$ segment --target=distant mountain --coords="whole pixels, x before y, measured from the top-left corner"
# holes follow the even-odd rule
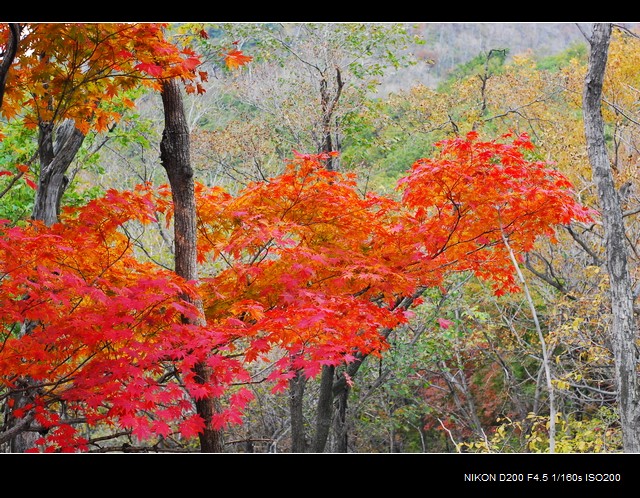
[[[487,52],[492,49],[508,49],[510,56],[521,54],[530,50],[537,56],[543,57],[556,54],[577,43],[587,43],[578,25],[587,30],[589,23],[573,23],[569,22],[559,23],[487,23],[483,22],[473,23],[443,23],[418,23],[410,24],[413,31],[424,39],[426,44],[413,48],[414,53],[420,61],[416,66],[388,76],[384,84],[383,93],[393,92],[420,83],[434,88],[453,68],[468,61],[482,52]],[[630,29],[634,29],[640,23],[619,23]]]

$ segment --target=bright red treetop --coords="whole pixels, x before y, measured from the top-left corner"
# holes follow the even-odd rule
[[[526,134],[519,135],[507,134],[495,141],[480,141],[476,132],[437,143],[441,153],[434,159],[419,159],[406,177],[400,180],[399,185],[403,195],[402,202],[411,211],[411,220],[406,223],[413,228],[404,234],[412,244],[417,244],[424,256],[420,268],[428,285],[435,285],[446,271],[472,271],[483,279],[494,281],[494,288],[499,293],[518,290],[506,247],[501,236],[507,237],[511,248],[517,253],[531,251],[538,236],[546,236],[555,241],[555,226],[590,219],[592,212],[577,202],[569,180],[547,162],[527,159],[527,154],[532,155],[534,146]]]

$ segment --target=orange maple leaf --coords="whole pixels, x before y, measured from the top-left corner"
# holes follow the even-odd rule
[[[225,63],[229,69],[234,69],[246,64],[251,61],[254,57],[245,55],[241,50],[234,49],[224,54]]]

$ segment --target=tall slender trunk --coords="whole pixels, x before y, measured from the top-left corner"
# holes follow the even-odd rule
[[[187,280],[198,280],[196,241],[196,209],[194,180],[190,157],[190,138],[180,89],[176,80],[168,80],[163,82],[161,94],[164,108],[165,127],[160,145],[161,153],[161,162],[167,173],[172,192],[172,197],[174,208],[174,227],[175,273]],[[222,432],[211,427],[212,416],[220,410],[216,398],[206,397],[195,401],[197,413],[202,417],[205,423],[205,428],[199,436],[201,453],[219,453],[225,451]],[[206,384],[212,378],[210,369],[204,362],[194,366],[197,381]],[[200,325],[205,325],[202,301],[193,301],[185,295],[185,300],[191,301],[201,312],[202,317],[193,322]]]
[[[502,239],[508,252],[515,271],[522,286],[534,321],[535,327],[540,343],[542,355],[542,367],[544,371],[547,387],[549,399],[549,453],[555,453],[557,407],[555,399],[555,390],[553,384],[552,363],[544,336],[542,331],[533,299],[529,290],[529,287],[517,261],[516,257],[510,245],[507,237],[501,227]]]
[[[593,179],[597,189],[599,202],[602,210],[602,221],[605,233],[607,268],[609,276],[612,319],[610,334],[614,357],[618,400],[624,451],[633,453],[640,452],[640,413],[637,368],[638,364],[637,333],[633,312],[632,282],[627,264],[628,258],[623,213],[619,195],[616,189],[605,142],[603,117],[601,108],[603,84],[607,61],[612,27],[611,23],[594,23],[592,33],[589,42],[591,47],[583,94],[583,109],[586,141]]]

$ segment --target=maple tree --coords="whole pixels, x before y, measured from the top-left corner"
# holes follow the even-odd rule
[[[15,59],[20,61],[8,70],[2,113],[6,118],[21,118],[28,127],[36,127],[43,122],[60,121],[66,118],[73,118],[81,132],[86,134],[91,127],[101,132],[120,117],[104,104],[117,98],[122,91],[143,84],[159,91],[161,79],[178,77],[188,82],[187,91],[200,91],[201,85],[197,71],[200,61],[192,50],[179,47],[167,39],[164,33],[167,23],[33,23],[20,26],[21,34]],[[0,44],[5,45],[11,32],[5,23],[0,30]],[[128,105],[133,108],[134,103],[129,100]]]
[[[524,152],[533,150],[534,146],[526,134],[517,135],[507,134],[502,138],[511,138],[511,143],[477,141],[477,132],[469,132],[466,137],[444,140],[437,144],[442,149],[440,158],[419,160],[413,165],[412,174],[398,181],[403,190],[403,203],[414,210],[412,215],[419,229],[414,232],[414,239],[423,243],[429,257],[423,260],[421,270],[435,279],[428,284],[436,285],[441,277],[437,272],[428,272],[430,265],[445,266],[451,271],[471,270],[483,279],[496,281],[494,287],[498,294],[519,289],[509,265],[504,265],[508,258],[507,249],[502,242],[502,235],[506,236],[515,252],[521,254],[531,250],[539,236],[546,235],[553,239],[556,225],[567,224],[573,220],[586,220],[593,211],[579,205],[573,200],[570,181],[561,173],[549,167],[546,162],[528,160]]]
[[[584,50],[572,49],[554,59],[553,69],[541,69],[549,63],[530,53],[515,54],[506,61],[492,56],[492,51],[484,53],[464,70],[469,72],[447,80],[435,90],[418,84],[381,102],[374,102],[365,116],[369,143],[382,145],[384,153],[377,147],[363,147],[356,152],[364,156],[373,172],[380,171],[368,184],[378,186],[403,173],[400,166],[416,157],[431,156],[431,144],[449,133],[463,134],[470,129],[489,135],[509,129],[526,129],[535,137],[536,157],[552,157],[557,163],[555,167],[571,180],[583,203],[594,207],[593,187],[587,167],[578,97],[584,72]],[[587,302],[600,290],[589,265],[598,265],[602,251],[599,224],[578,222],[565,226],[555,235],[556,241],[541,239],[523,257],[523,270],[536,276],[529,283],[533,291],[538,314],[544,327],[560,327],[583,314],[576,309],[568,316],[559,316],[553,311],[560,300],[564,303],[583,297]],[[550,396],[532,398],[528,391],[549,393],[530,372],[537,367],[534,358],[543,363],[540,357],[541,343],[530,335],[531,320],[518,317],[522,294],[497,298],[487,295],[488,286],[477,286],[472,280],[459,292],[469,295],[468,308],[484,300],[496,303],[489,308],[492,326],[486,337],[490,345],[484,353],[483,364],[476,363],[471,371],[460,370],[460,375],[479,376],[483,370],[492,371],[492,364],[501,368],[505,392],[510,392],[509,401],[504,404],[506,412],[524,422],[528,411],[543,414],[550,402]],[[469,410],[456,409],[432,388],[426,401],[445,423],[448,410],[456,410],[450,419],[457,423],[446,425],[452,433],[443,433],[443,440],[448,441],[450,435],[461,438],[469,437],[462,427],[470,417]],[[591,410],[590,399],[599,396],[589,386],[603,386],[596,377],[575,382],[570,390],[554,390],[560,405],[575,402],[576,395],[584,400],[584,405],[576,404],[576,409]],[[551,351],[555,360],[566,359],[568,368],[575,358],[564,350],[565,344],[554,340]],[[476,408],[480,414],[485,406],[491,406],[495,400],[487,392],[477,400]],[[447,370],[429,378],[441,385],[447,386]],[[476,342],[470,337],[463,341],[462,351],[473,351]],[[440,421],[428,424],[437,432]],[[435,361],[432,370],[439,372],[440,366]],[[502,331],[505,323],[510,324],[510,330]],[[590,370],[588,365],[583,365],[583,374]],[[610,80],[619,82],[623,79],[614,76]],[[517,344],[509,339],[510,335],[518,339]],[[490,423],[482,429],[493,430]],[[458,364],[451,364],[449,368],[458,369]],[[594,340],[600,337],[595,329]]]
[[[376,110],[383,112],[379,121],[363,132],[372,137],[360,150],[367,153],[361,171],[366,180],[362,188],[389,189],[390,180],[418,157],[431,157],[431,143],[449,133],[463,133],[472,128],[490,136],[509,127],[528,130],[535,139],[538,157],[555,158],[558,168],[573,182],[582,202],[597,209],[598,201],[587,158],[580,98],[586,70],[587,46],[580,44],[554,57],[543,59],[532,53],[510,55],[498,71],[489,73],[479,64],[476,71],[445,91],[436,92],[421,86],[411,89],[412,95],[393,107],[384,107],[397,96],[384,99]],[[523,266],[537,277],[528,283],[534,288],[537,309],[544,326],[548,327],[557,378],[556,393],[559,404],[586,417],[594,413],[594,405],[614,406],[613,362],[606,333],[610,310],[603,299],[609,283],[603,267],[605,250],[602,225],[597,221],[586,223],[573,223],[557,233],[557,244],[540,239],[534,249],[524,255]],[[612,34],[612,43],[605,78],[603,111],[615,183],[623,203],[633,282],[637,281],[637,186],[636,177],[637,143],[633,103],[638,74],[633,69],[637,56],[637,36],[616,29]],[[530,320],[518,316],[521,294],[496,300],[492,311],[493,324],[500,331],[500,323],[511,323],[511,330],[502,336],[491,336],[497,354],[507,359],[504,376],[516,374],[509,386],[510,403],[517,406],[523,423],[528,409],[539,415],[545,413],[548,400],[531,394],[546,391],[533,374],[540,359],[540,343],[532,337]],[[343,144],[348,144],[341,161],[349,169],[363,157],[355,155],[351,138],[346,133]],[[474,303],[488,288],[467,286],[463,291]],[[373,163],[381,171],[375,185],[369,175]],[[582,360],[598,355],[598,369]],[[498,361],[487,351],[485,361]],[[354,437],[352,448],[358,447]],[[367,419],[368,429],[373,422]]]
[[[26,180],[36,191],[32,218],[50,225],[57,221],[63,195],[70,181],[65,175],[91,126],[100,132],[119,120],[120,114],[109,108],[109,103],[117,98],[120,92],[141,83],[160,88],[157,78],[180,77],[188,81],[195,79],[198,60],[191,51],[182,51],[164,39],[162,24],[135,24],[131,23],[97,24],[2,24],[0,32],[0,44],[7,47],[7,56],[3,61],[3,83],[4,97],[1,111],[6,119],[20,118],[27,128],[38,129],[38,148],[39,168],[34,168],[38,175],[38,186],[25,176]],[[32,404],[30,379],[26,377],[20,381],[27,384],[24,391],[16,391],[13,401],[19,409]],[[32,438],[24,432],[12,438],[12,445],[20,452],[32,444]],[[26,165],[16,165],[17,170],[13,182],[31,169],[35,157]],[[29,335],[33,328],[33,323],[26,323],[22,334]],[[131,108],[134,103],[125,98],[123,103]]]
[[[518,253],[529,250],[540,235],[553,235],[551,225],[586,218],[589,212],[575,204],[566,178],[543,163],[526,161],[523,151],[533,148],[526,136],[514,137],[513,143],[477,142],[475,133],[466,138],[442,143],[444,157],[416,162],[413,174],[400,184],[405,190],[405,204],[413,210],[411,215],[386,198],[387,208],[378,210],[376,221],[382,231],[371,234],[372,224],[364,217],[364,226],[351,221],[350,227],[366,226],[366,236],[347,252],[351,261],[358,261],[364,248],[372,266],[365,274],[373,281],[354,281],[362,287],[347,288],[349,295],[375,296],[375,303],[388,312],[401,313],[411,300],[402,300],[423,288],[438,285],[447,271],[475,271],[480,277],[494,281],[497,294],[517,289],[507,251],[502,244],[502,235],[506,231]],[[260,241],[247,256],[252,263],[250,269],[239,273],[235,264],[230,271],[235,289],[239,281],[253,294],[261,292],[261,280],[267,277],[256,266],[272,265],[278,248]],[[353,278],[353,268],[333,271],[332,262],[322,258],[323,266],[331,273],[318,281],[331,285],[333,293],[346,277]],[[344,379],[353,376],[368,353],[360,348],[349,353],[350,360]],[[278,190],[279,182],[258,183],[263,202],[273,195],[276,199],[289,198]],[[248,209],[244,207],[238,214],[246,217],[238,221],[243,233],[250,231],[251,222],[263,208]],[[319,364],[307,365],[298,357],[302,381],[308,373],[320,373]],[[260,230],[268,244],[278,244],[261,215]],[[349,321],[342,321],[329,329],[333,335],[348,333]],[[377,325],[382,341],[395,326],[388,324],[381,328]],[[355,198],[350,200],[339,212],[350,213],[350,206],[359,208]],[[335,189],[333,180],[321,190],[327,196]],[[323,352],[324,366],[336,367],[341,363],[332,364],[327,353]],[[279,289],[271,283],[267,295],[276,298]],[[216,303],[224,286],[216,278]],[[299,268],[287,264],[286,280],[292,279],[292,268]],[[342,233],[337,238],[344,243],[354,236]],[[468,195],[468,204],[455,201],[458,189],[462,200]],[[275,200],[280,209],[293,209],[289,205]],[[445,192],[439,197],[433,185],[438,185]],[[349,342],[342,338],[340,344],[347,352]],[[225,233],[217,224],[212,234]],[[336,198],[327,201],[331,206],[340,203]],[[228,265],[233,258],[229,255],[222,259]],[[390,217],[381,225],[383,212]],[[314,212],[324,203],[314,202]],[[490,173],[497,182],[486,182]],[[295,378],[295,372],[291,371],[286,378]],[[314,175],[329,175],[322,170]],[[211,244],[223,244],[213,238]],[[302,302],[291,297],[291,303]],[[365,247],[362,240],[371,240]],[[322,323],[330,318],[322,316]],[[286,356],[280,362],[290,361]],[[321,195],[314,192],[313,199]],[[214,205],[222,205],[219,199]],[[489,255],[477,255],[482,251]]]

